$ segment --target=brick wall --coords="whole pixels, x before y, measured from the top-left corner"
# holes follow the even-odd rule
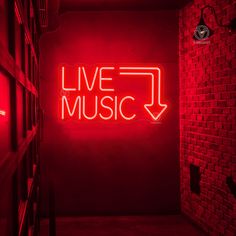
[[[180,155],[181,177],[181,204],[182,212],[189,216],[191,219],[212,235],[235,235],[236,229],[236,200],[226,183],[226,178],[231,175],[236,183],[236,72],[236,53],[235,51],[236,33],[229,33],[225,28],[219,28],[216,24],[210,10],[205,10],[206,15],[205,20],[207,24],[214,30],[214,35],[207,40],[204,44],[197,44],[193,40],[192,36],[195,28],[199,21],[200,9],[208,4],[214,7],[219,20],[226,24],[228,23],[230,19],[236,16],[236,2],[232,0],[197,0],[180,11],[179,54],[180,52]],[[200,167],[200,194],[193,193],[190,189],[190,163]]]

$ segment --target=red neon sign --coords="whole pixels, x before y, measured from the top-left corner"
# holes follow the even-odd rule
[[[76,82],[72,85],[68,83],[69,79],[65,74],[65,67],[63,66],[60,71],[61,79],[61,88],[64,93],[61,97],[61,119],[64,120],[70,118],[75,118],[79,120],[92,120],[98,118],[104,120],[116,120],[120,119],[127,120],[134,120],[139,115],[132,109],[127,108],[135,107],[136,99],[134,95],[127,94],[123,96],[118,96],[115,87],[112,86],[113,79],[112,74],[114,71],[118,71],[118,79],[122,79],[125,75],[127,79],[131,76],[142,77],[149,77],[151,80],[151,91],[147,91],[146,93],[150,94],[150,101],[143,103],[143,110],[147,113],[149,118],[156,121],[159,119],[166,109],[168,105],[161,103],[161,71],[159,67],[97,67],[92,72],[82,66],[76,68],[77,73]],[[92,100],[94,108],[92,112],[88,111],[91,106],[91,100]],[[84,90],[87,93],[84,95]],[[106,75],[110,73],[110,76]]]

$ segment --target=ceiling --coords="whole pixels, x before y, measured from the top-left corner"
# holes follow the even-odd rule
[[[62,12],[70,10],[148,10],[169,9],[176,9],[180,8],[189,2],[191,1],[189,0],[59,0],[60,2],[60,12]]]
[[[68,11],[90,11],[113,10],[152,10],[167,10],[180,9],[188,3],[194,0],[46,0],[48,5],[48,21],[49,25],[48,25],[51,29],[55,28],[57,24],[57,20],[59,15]]]

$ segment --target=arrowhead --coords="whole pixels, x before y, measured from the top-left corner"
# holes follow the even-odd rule
[[[150,104],[145,104],[144,107],[152,118],[153,119],[156,121],[160,118],[161,114],[166,110],[167,106],[168,105],[163,104],[159,105],[161,104],[154,104],[156,105]]]

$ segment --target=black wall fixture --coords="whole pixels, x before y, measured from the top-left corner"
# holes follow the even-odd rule
[[[201,9],[200,19],[198,24],[196,27],[193,37],[193,39],[198,40],[203,40],[213,35],[214,33],[214,31],[205,23],[204,16],[204,10],[206,9],[210,9],[214,16],[216,24],[220,27],[223,27],[229,30],[229,32],[234,31],[236,30],[236,18],[233,18],[230,22],[229,24],[223,24],[219,21],[214,8],[212,6],[208,5],[207,5]]]
[[[193,164],[190,164],[190,188],[191,192],[192,192],[199,195],[200,193],[200,177],[201,179],[200,172],[200,167],[197,166]]]
[[[228,176],[226,179],[226,184],[227,184],[230,191],[234,196],[236,199],[236,183],[234,181],[232,176]]]

